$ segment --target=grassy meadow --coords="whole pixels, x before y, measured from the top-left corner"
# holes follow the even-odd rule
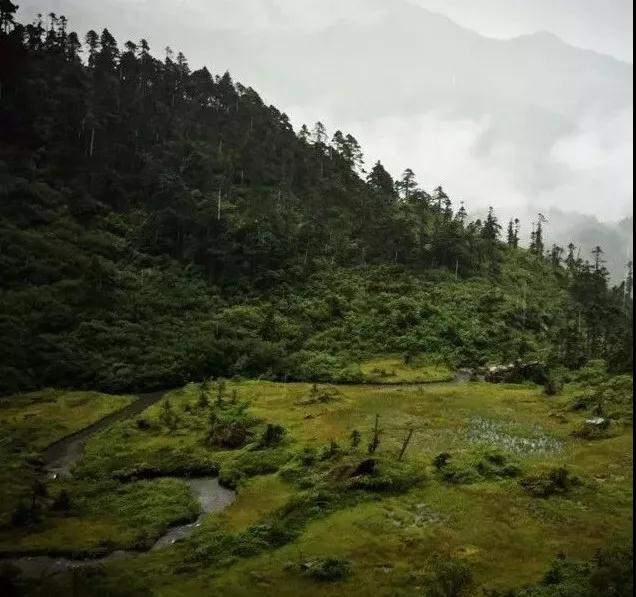
[[[243,381],[204,385],[192,384],[173,392],[137,417],[117,424],[92,438],[70,479],[46,480],[38,519],[21,528],[5,524],[0,532],[1,553],[98,555],[119,549],[146,549],[172,525],[195,519],[199,509],[182,478],[187,475],[218,474],[223,484],[237,489],[237,500],[223,513],[208,516],[193,536],[169,548],[57,578],[46,590],[51,594],[64,594],[69,582],[104,587],[105,594],[126,585],[135,594],[176,595],[301,595],[424,595],[436,555],[465,563],[475,575],[475,587],[502,590],[538,582],[558,553],[587,560],[610,540],[631,541],[632,499],[632,426],[617,422],[603,438],[593,440],[574,437],[588,415],[571,408],[575,388],[569,385],[559,396],[549,397],[535,385],[493,385],[480,382],[439,385],[317,385]],[[3,424],[18,435],[24,424],[71,430],[86,423],[75,395],[59,395],[54,403],[41,403],[33,395],[18,407],[3,408]],[[538,497],[526,488],[564,467],[573,481],[547,497]],[[26,453],[34,453],[59,436],[46,429],[24,435]],[[3,517],[8,520],[22,484],[3,483]],[[102,414],[127,399],[90,395]],[[62,489],[69,494],[70,506],[63,513],[52,507]],[[324,575],[315,573],[317,565],[332,561]],[[21,413],[46,412],[46,416],[24,418]],[[411,429],[413,434],[400,461],[400,454]],[[370,453],[377,421],[378,443]],[[372,459],[374,469],[359,472]],[[339,562],[347,571],[330,569]]]

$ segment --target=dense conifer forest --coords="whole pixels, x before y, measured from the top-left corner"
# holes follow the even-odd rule
[[[622,285],[611,286],[602,246],[588,256],[575,246],[545,246],[546,220],[500,222],[492,208],[484,220],[469,218],[468,205],[407,168],[397,181],[346,132],[331,133],[322,122],[295,131],[288,116],[229,75],[189,67],[187,57],[168,48],[154,54],[146,41],[118,43],[107,30],[75,34],[64,17],[49,14],[28,25],[15,21],[16,5],[0,0],[0,389],[6,470],[2,473],[7,499],[0,515],[0,555],[102,556],[115,549],[146,550],[169,528],[196,517],[198,507],[181,477],[212,473],[239,498],[227,515],[230,526],[206,522],[203,532],[171,549],[107,572],[76,574],[45,587],[25,584],[11,571],[0,574],[4,589],[51,595],[73,594],[134,595],[202,594],[211,587],[236,595],[251,595],[243,580],[284,577],[290,595],[352,578],[357,565],[329,551],[319,524],[334,515],[335,534],[377,533],[356,515],[380,507],[380,496],[394,496],[387,536],[415,516],[413,527],[497,518],[489,503],[539,516],[514,540],[537,551],[531,569],[516,574],[496,569],[496,557],[511,558],[509,546],[491,544],[492,559],[477,557],[451,533],[433,542],[453,547],[453,557],[431,559],[425,579],[409,569],[384,594],[471,595],[479,581],[490,596],[532,580],[521,596],[592,595],[614,583],[626,596],[628,550],[610,545],[593,560],[591,539],[582,542],[569,499],[607,517],[602,533],[617,535],[627,525],[624,451],[630,430],[633,303],[632,265]],[[61,439],[130,404],[131,398],[111,395],[176,389],[150,410],[96,437],[59,492],[54,453],[36,456]],[[544,371],[538,385],[492,386],[478,379],[488,366],[537,363]],[[294,544],[310,525],[323,556],[297,566]],[[401,567],[376,561],[361,578],[393,582]],[[597,495],[585,479],[602,477],[611,462],[624,467]],[[252,577],[238,570],[268,550],[278,555]],[[544,532],[578,557],[558,557],[553,543],[535,547]],[[475,385],[453,384],[453,371],[470,369]],[[95,526],[90,533],[67,525],[87,515]],[[395,393],[390,412],[381,398],[383,382]],[[169,585],[175,592],[155,593],[142,579]],[[385,558],[408,557],[388,539]],[[121,512],[120,526],[100,517],[106,511]],[[451,384],[447,390],[415,385],[430,381]],[[470,449],[445,442],[454,432]],[[425,490],[417,505],[400,501]],[[463,492],[483,486],[485,498]],[[562,460],[576,461],[574,477]],[[453,430],[435,434],[432,424]]]
[[[308,373],[299,362],[315,362],[315,379],[352,375],[337,364],[356,352],[413,351],[438,352],[458,365],[482,364],[488,356],[506,359],[540,355],[576,367],[590,358],[608,358],[617,371],[631,368],[631,276],[624,286],[610,289],[601,247],[595,255],[581,255],[577,247],[544,247],[541,216],[534,225],[530,250],[519,249],[519,222],[511,222],[505,231],[492,211],[485,221],[469,221],[464,203],[454,204],[441,187],[430,193],[421,188],[410,168],[396,182],[379,162],[368,168],[357,140],[337,130],[331,139],[322,123],[295,133],[285,113],[263,103],[256,91],[233,81],[229,73],[214,77],[207,69],[191,70],[185,57],[166,48],[164,59],[154,58],[145,40],[120,46],[108,31],[88,33],[81,41],[63,18],[52,15],[26,26],[13,22],[13,5],[4,2],[2,17],[0,188],[2,308],[2,388],[8,392],[46,385],[89,386],[112,390],[147,389],[211,375],[264,375],[279,379]],[[485,345],[500,328],[507,339],[490,349]],[[430,292],[424,305],[417,298]]]

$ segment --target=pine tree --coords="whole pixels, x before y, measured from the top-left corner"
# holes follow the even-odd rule
[[[511,219],[508,226],[507,233],[507,245],[515,249],[519,247],[519,239],[520,223],[519,219]]]
[[[379,160],[372,169],[367,178],[367,182],[372,189],[377,192],[386,196],[395,196],[395,183],[393,179],[383,166]]]
[[[97,56],[99,47],[99,36],[94,30],[90,30],[87,34],[85,38],[85,42],[88,47],[89,56],[88,61],[89,67],[94,68],[96,63]]]
[[[535,228],[533,230],[531,238],[530,252],[536,256],[543,257],[545,252],[545,247],[543,237],[543,223],[540,217],[537,223]]]
[[[19,7],[11,2],[11,0],[0,0],[0,29],[3,33],[7,34],[11,31],[14,26],[14,16]]]
[[[482,238],[489,241],[494,242],[498,240],[500,236],[501,232],[501,226],[498,222],[498,220],[494,212],[494,208],[490,207],[486,220],[482,229]]]
[[[550,255],[550,259],[553,267],[557,269],[561,267],[563,258],[564,250],[563,248],[555,244],[552,248]]]
[[[438,186],[435,190],[433,194],[434,200],[438,201],[437,202],[437,208],[440,213],[442,210],[442,206],[447,199],[449,199],[447,195],[442,186]]]
[[[457,217],[456,215],[457,220],[461,225],[463,227],[468,217],[468,213],[464,203],[462,200],[460,208],[457,213]]]
[[[594,257],[594,272],[598,273],[602,272],[603,264],[607,263],[603,259],[604,252],[600,246],[598,246],[591,252]]]
[[[311,133],[308,128],[306,124],[303,124],[299,132],[298,136],[301,141],[305,143],[309,143],[311,139]]]
[[[398,184],[398,187],[402,193],[402,197],[406,200],[410,198],[413,193],[418,187],[416,180],[416,176],[412,169],[408,168],[404,172],[401,179]]]
[[[312,139],[315,145],[324,145],[328,137],[327,134],[326,128],[322,122],[317,122],[314,127],[312,135]]]

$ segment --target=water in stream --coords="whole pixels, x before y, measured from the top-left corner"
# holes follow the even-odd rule
[[[53,475],[70,476],[72,467],[80,459],[87,441],[96,434],[105,430],[117,422],[126,420],[139,414],[160,400],[165,393],[160,392],[141,396],[127,407],[102,419],[94,424],[53,444],[45,451],[44,456],[47,471]],[[197,520],[190,524],[173,527],[153,545],[151,551],[159,550],[191,536],[201,524],[204,517],[208,514],[222,511],[232,504],[236,496],[234,491],[221,487],[216,476],[196,479],[185,479],[200,504],[200,514]],[[75,559],[60,557],[41,556],[14,558],[4,561],[18,567],[26,577],[39,577],[75,569],[138,556],[142,552],[124,551],[117,551],[102,558],[94,559]]]
[[[220,486],[217,478],[187,479],[187,481],[201,506],[201,512],[198,518],[194,523],[170,528],[168,532],[157,541],[151,549],[153,551],[168,547],[178,541],[190,537],[201,524],[204,517],[208,514],[222,511],[232,504],[236,497],[236,493]],[[117,551],[104,557],[96,559],[76,559],[60,557],[40,556],[16,558],[5,561],[18,567],[26,577],[35,577],[46,576],[84,567],[97,565],[124,559],[128,559],[139,556],[143,552],[125,551]]]

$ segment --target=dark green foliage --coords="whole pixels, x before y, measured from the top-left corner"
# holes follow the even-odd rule
[[[486,479],[495,478],[512,478],[521,475],[521,469],[517,464],[509,462],[505,455],[498,452],[489,452],[477,463],[476,468],[480,475]]]
[[[0,276],[3,283],[0,316],[0,393],[47,386],[99,388],[110,392],[152,390],[177,386],[205,376],[240,376],[329,382],[360,381],[361,374],[352,361],[368,354],[438,353],[452,365],[482,365],[551,348],[559,360],[574,368],[595,357],[607,358],[614,372],[631,369],[631,300],[622,289],[609,289],[601,259],[590,265],[576,258],[575,247],[557,270],[544,258],[536,231],[532,255],[499,242],[500,226],[492,210],[485,222],[468,222],[466,208],[455,209],[441,187],[431,195],[417,185],[415,173],[408,169],[397,186],[379,162],[365,181],[359,176],[362,150],[352,135],[337,134],[329,145],[324,125],[295,134],[286,115],[264,103],[254,90],[234,82],[228,73],[215,77],[205,68],[192,72],[184,56],[153,59],[146,42],[118,47],[110,32],[88,32],[84,64],[79,39],[61,18],[25,27],[14,22],[13,4],[4,0],[0,30],[2,97],[0,110]]]
[[[206,378],[201,385],[200,389],[199,398],[197,404],[199,408],[204,409],[209,406],[209,396],[210,386],[209,382]]]
[[[328,447],[323,451],[322,458],[324,460],[332,460],[338,457],[342,452],[340,447],[335,440],[330,440]]]
[[[612,421],[631,423],[633,412],[633,377],[629,375],[612,375],[608,370],[607,364],[602,361],[593,361],[575,375],[573,382],[576,390],[572,404],[572,410],[588,412],[592,417],[602,417]]]
[[[327,558],[319,560],[303,563],[301,566],[301,570],[304,576],[319,582],[336,582],[344,580],[349,577],[351,570],[351,566],[350,561],[333,558]]]
[[[437,456],[433,459],[433,464],[438,471],[440,471],[446,467],[452,456],[451,454],[447,453],[442,453]]]
[[[595,597],[603,596],[614,597],[633,597],[633,546],[617,544],[597,552],[593,560],[587,563],[583,563],[567,558],[564,554],[557,557],[541,582],[534,586],[502,594],[496,591],[485,591],[485,597]]]
[[[298,405],[309,406],[319,404],[325,404],[336,401],[341,399],[340,391],[332,387],[324,387],[313,384],[307,397],[303,398],[298,401]]]
[[[544,392],[546,396],[552,397],[558,395],[562,391],[563,385],[561,381],[554,374],[550,373],[545,383],[544,388]]]
[[[217,384],[217,390],[216,405],[222,408],[226,390],[226,384],[225,380],[220,379]]]
[[[279,425],[268,424],[262,435],[258,445],[261,448],[267,448],[279,445],[283,440],[286,433],[286,429]]]
[[[146,431],[150,430],[153,426],[147,420],[143,418],[140,418],[135,421],[136,426],[139,430]]]
[[[12,514],[11,518],[11,522],[13,526],[18,527],[22,527],[27,525],[35,520],[36,518],[32,509],[28,506],[26,502],[22,501],[18,505]]]
[[[206,444],[212,447],[227,449],[238,449],[246,445],[254,437],[254,428],[256,421],[245,413],[244,409],[240,408],[229,408],[225,410],[216,408],[211,414],[209,418],[209,426],[206,438]]]
[[[441,453],[432,461],[440,478],[445,482],[457,485],[466,485],[480,482],[486,479],[502,479],[516,477],[522,473],[518,465],[510,461],[506,455],[495,451],[490,451],[476,457],[463,458],[458,461],[454,460],[452,455],[448,453]]]
[[[573,432],[573,435],[578,438],[590,441],[606,439],[610,436],[610,428],[611,424],[609,420],[605,419],[599,419],[599,423],[595,420],[587,421],[581,425],[581,427]]]
[[[347,489],[374,493],[401,494],[406,492],[413,487],[422,483],[425,479],[425,475],[415,467],[408,466],[398,462],[388,462],[384,461],[379,463],[370,470],[364,469],[364,463],[358,467],[346,484]],[[364,461],[367,463],[376,461]]]
[[[72,506],[72,502],[69,494],[67,490],[62,489],[55,498],[51,506],[51,510],[59,512],[67,512],[71,510]]]
[[[468,597],[472,596],[476,586],[473,572],[468,564],[458,559],[448,556],[445,557],[439,556],[434,558],[431,564],[432,570],[427,581],[425,593],[426,597]]]
[[[520,482],[521,487],[530,495],[537,498],[547,498],[556,495],[563,495],[581,484],[579,479],[573,476],[568,469],[562,467],[552,469],[544,473],[526,476]]]
[[[160,422],[170,431],[168,432],[174,432],[178,427],[180,421],[178,416],[174,412],[171,403],[167,398],[162,403],[161,408],[161,412],[159,418]]]
[[[359,431],[355,430],[353,430],[350,437],[351,442],[351,446],[354,450],[358,448],[360,445],[362,441],[362,435]]]

